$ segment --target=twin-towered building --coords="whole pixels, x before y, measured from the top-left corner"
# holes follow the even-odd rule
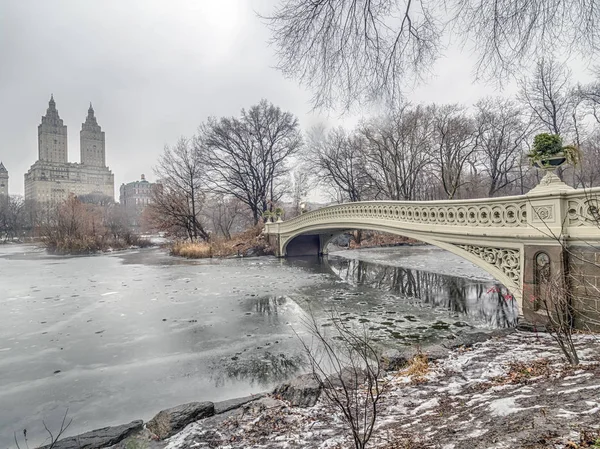
[[[114,176],[106,165],[105,156],[105,135],[97,121],[91,103],[88,110],[88,114],[80,132],[80,163],[68,162],[67,129],[57,111],[55,102],[52,95],[46,113],[38,127],[38,159],[25,175],[25,199],[43,202],[59,202],[68,198],[70,194],[78,195],[98,195],[107,196],[114,200]]]

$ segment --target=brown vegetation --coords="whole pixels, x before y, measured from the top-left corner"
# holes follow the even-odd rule
[[[421,243],[418,241],[402,236],[378,232],[363,232],[358,243],[355,239],[351,240],[349,246],[352,249],[376,247],[395,246],[400,245]]]
[[[407,368],[399,372],[399,375],[406,376],[410,377],[413,384],[426,382],[426,376],[430,368],[427,355],[422,353],[417,353],[408,363]]]
[[[83,254],[114,249],[121,249],[133,246],[149,246],[150,242],[139,238],[129,230],[125,214],[119,205],[113,204],[104,205],[84,203],[72,195],[68,200],[54,207],[48,209],[43,221],[39,227],[41,238],[49,252],[59,254]]]
[[[231,239],[218,238],[208,242],[202,242],[178,241],[173,244],[170,249],[170,254],[193,259],[203,258],[241,256],[251,256],[272,255],[273,251],[264,237],[261,233],[263,227],[259,225],[251,228],[241,233],[233,235]]]

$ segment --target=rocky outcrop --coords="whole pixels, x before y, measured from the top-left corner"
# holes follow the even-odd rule
[[[366,369],[355,367],[344,367],[340,372],[329,375],[326,379],[325,383],[325,387],[330,387],[339,388],[344,387],[348,389],[356,389],[366,381],[367,377],[367,373]]]
[[[215,408],[213,402],[192,402],[161,411],[151,420],[147,424],[147,429],[161,439],[165,439],[177,433],[182,430],[189,424],[198,420],[212,416],[215,412]]]
[[[258,394],[224,401],[214,403],[214,414],[216,415],[224,413],[241,407],[247,404],[258,400],[263,398],[267,394],[265,393]]]
[[[288,402],[293,406],[302,407],[311,407],[315,405],[319,398],[322,391],[322,384],[313,376],[315,375],[309,373],[299,376],[292,380],[278,386],[273,392],[273,394]]]
[[[118,443],[134,433],[142,430],[143,420],[137,420],[127,424],[103,428],[91,431],[77,436],[65,438],[51,445],[44,446],[39,449],[101,449]]]

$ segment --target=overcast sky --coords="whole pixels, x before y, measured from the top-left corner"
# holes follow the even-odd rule
[[[137,180],[142,172],[153,181],[152,168],[165,144],[174,143],[179,136],[193,134],[200,123],[210,116],[237,115],[241,108],[250,106],[265,98],[298,116],[304,130],[324,120],[330,125],[339,122],[337,114],[310,114],[310,94],[295,82],[286,79],[272,67],[275,63],[273,49],[268,44],[269,32],[254,11],[267,12],[278,2],[271,0],[109,0],[98,1],[66,0],[0,0],[0,158],[10,172],[10,193],[23,194],[23,175],[37,158],[37,127],[53,92],[60,116],[68,127],[69,161],[79,162],[79,133],[91,100],[99,123],[106,134],[106,161],[114,174],[116,196],[121,183]],[[447,53],[434,69],[435,77],[409,94],[409,99],[416,102],[425,101],[472,103],[482,96],[495,93],[495,88],[474,83],[470,56],[455,50]]]

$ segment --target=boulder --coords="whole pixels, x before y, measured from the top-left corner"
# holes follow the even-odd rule
[[[258,394],[239,398],[237,398],[214,403],[215,415],[222,414],[227,412],[241,407],[251,402],[261,399],[265,396],[265,393]]]
[[[421,352],[428,357],[426,358],[430,361],[434,361],[439,360],[445,358],[450,354],[450,350],[446,347],[441,345],[433,344],[426,347]],[[412,356],[414,357],[418,352],[414,351]]]
[[[53,444],[44,446],[39,449],[98,449],[107,447],[118,443],[134,433],[142,430],[143,424],[143,420],[136,420],[127,424],[102,428],[71,437],[65,438]]]
[[[381,354],[380,359],[380,364],[382,369],[386,371],[396,371],[404,367],[408,362],[410,358],[407,352],[401,351],[397,349],[388,349]]]
[[[192,402],[161,411],[151,420],[147,423],[146,427],[154,434],[161,439],[165,439],[177,433],[185,428],[188,424],[214,415],[215,409],[213,402]]]
[[[364,368],[344,367],[340,372],[330,375],[326,378],[325,385],[327,387],[329,386],[339,388],[344,386],[349,389],[356,389],[366,381],[367,377],[367,372]]]
[[[494,336],[491,332],[470,332],[468,333],[463,333],[457,336],[455,339],[444,342],[443,346],[449,349],[455,349],[461,347],[471,347],[475,344],[484,342],[488,340]]]
[[[275,388],[273,394],[278,396],[282,399],[288,401],[292,406],[303,407],[311,407],[315,405],[319,398],[322,390],[322,384],[315,378],[313,374],[310,373],[299,376],[292,380],[282,384]]]

